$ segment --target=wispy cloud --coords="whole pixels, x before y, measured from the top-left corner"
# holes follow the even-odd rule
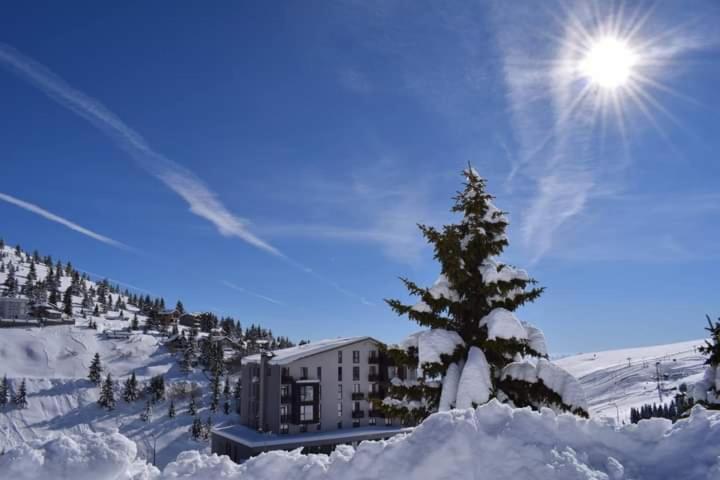
[[[79,225],[67,219],[48,211],[37,205],[22,200],[4,193],[0,193],[0,200],[11,204],[40,216],[46,219],[60,224],[72,230],[87,236],[103,243],[119,248],[130,250],[131,248],[118,241],[95,232]]]
[[[270,303],[278,305],[284,305],[284,303],[270,297],[260,294],[239,286],[235,284],[228,281],[223,281],[222,284],[227,287],[234,290],[263,300]]]
[[[191,212],[211,222],[222,236],[236,237],[253,246],[277,256],[282,256],[281,252],[271,245],[257,236],[248,229],[248,222],[229,211],[212,190],[191,171],[153,150],[144,138],[98,101],[67,84],[64,80],[36,61],[25,56],[10,46],[0,43],[0,64],[9,69],[38,88],[48,96],[86,120],[112,138],[145,169],[160,180],[188,203]]]

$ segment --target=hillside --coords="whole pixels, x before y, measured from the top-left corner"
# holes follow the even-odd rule
[[[624,349],[581,354],[560,359],[555,362],[578,378],[584,389],[589,403],[591,417],[620,418],[621,422],[628,422],[630,409],[644,404],[660,402],[657,378],[659,371],[661,379],[661,390],[663,402],[668,402],[673,398],[677,388],[683,383],[690,385],[702,377],[705,358],[696,351],[696,347],[703,344],[703,339],[672,344]]]
[[[237,420],[233,410],[226,416],[222,407],[215,413],[210,412],[210,392],[208,375],[203,368],[200,348],[196,353],[195,366],[190,373],[183,373],[179,365],[184,353],[174,351],[166,344],[169,332],[155,331],[163,325],[150,323],[158,308],[164,308],[164,301],[124,291],[106,281],[96,282],[67,264],[4,245],[0,250],[0,295],[9,293],[6,280],[10,275],[14,278],[13,295],[28,298],[43,304],[51,303],[60,311],[65,310],[64,297],[69,288],[72,293],[72,315],[63,314],[66,325],[9,327],[10,321],[4,321],[0,330],[0,377],[7,374],[11,399],[22,381],[26,382],[28,406],[22,410],[12,403],[0,408],[0,452],[52,434],[116,430],[137,443],[139,457],[152,462],[155,449],[157,465],[163,466],[186,449],[206,450],[207,442],[191,440],[188,431],[194,417],[188,413],[189,391],[195,392],[199,418],[205,423],[211,416],[214,425]],[[233,319],[219,319],[211,314],[203,313],[210,322],[191,334],[189,327],[178,326],[179,332],[194,335],[200,341],[216,334],[231,334],[249,353],[260,344],[260,338],[274,346],[291,344],[285,337],[273,337],[269,331],[253,325],[244,332]],[[142,389],[154,376],[163,375],[165,383],[165,399],[156,403],[148,422],[139,419],[145,409],[147,396],[144,391],[136,402],[127,403],[121,399],[122,384],[134,372]],[[104,375],[112,374],[117,408],[109,412],[97,404],[100,389],[86,378],[95,353],[100,355]],[[176,418],[168,418],[170,398],[175,402]],[[105,333],[125,330],[125,338],[116,338]],[[136,317],[138,324],[135,331],[130,329]],[[233,384],[235,380],[231,372],[226,378]]]

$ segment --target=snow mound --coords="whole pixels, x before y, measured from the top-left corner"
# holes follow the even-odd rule
[[[438,410],[441,411],[446,411],[454,408],[456,402],[458,386],[462,369],[464,364],[453,363],[449,365],[442,382],[442,387]]]
[[[137,448],[135,443],[119,433],[104,433],[86,432],[82,434],[61,434],[46,440],[28,442],[10,450],[0,457],[0,477],[17,480],[56,479],[88,480],[105,479],[132,479],[137,480],[155,478],[160,472],[154,467],[137,458]]]
[[[479,326],[487,326],[488,330],[488,338],[492,340],[497,338],[506,339],[514,338],[524,340],[528,340],[528,333],[525,328],[516,316],[508,310],[503,308],[496,308],[480,320]]]
[[[490,374],[490,368],[486,358],[482,350],[476,347],[471,347],[468,353],[467,360],[459,379],[456,400],[458,408],[468,408],[473,406],[473,404],[480,405],[488,402],[491,393],[492,385]]]
[[[712,480],[720,477],[720,458],[716,447],[720,442],[720,415],[696,406],[688,419],[673,424],[666,419],[653,419],[620,428],[593,420],[586,420],[567,414],[558,415],[547,409],[537,413],[527,409],[516,409],[493,401],[475,409],[455,410],[433,414],[410,434],[397,436],[385,441],[362,442],[357,448],[343,445],[330,455],[303,455],[297,450],[289,452],[278,451],[261,454],[238,466],[225,456],[209,455],[194,451],[183,452],[161,472],[136,460],[131,442],[119,435],[90,433],[20,446],[0,457],[0,473],[16,480],[32,478],[113,480],[118,479],[156,480],[179,479],[216,480],[220,478],[250,480],[270,479],[319,480],[327,479],[362,480],[378,478],[395,478],[431,480],[498,480],[511,478],[517,480]]]
[[[441,363],[441,354],[451,355],[455,350],[457,346],[464,346],[465,343],[457,332],[443,329],[433,329],[422,331],[417,338],[418,344],[418,354],[420,367],[427,363]]]

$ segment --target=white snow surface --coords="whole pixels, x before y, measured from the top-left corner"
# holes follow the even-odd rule
[[[441,274],[430,289],[428,291],[433,298],[437,300],[441,298],[455,302],[459,301],[460,298],[458,294],[453,288],[451,283],[444,274]]]
[[[529,276],[526,270],[513,267],[513,266],[497,262],[494,258],[487,258],[478,268],[483,278],[483,282],[486,284],[501,282],[509,282],[513,280],[529,280]]]
[[[460,377],[464,364],[464,362],[460,364],[454,362],[449,365],[442,382],[441,397],[440,395],[438,410],[441,411],[448,411],[456,406],[457,393]]]
[[[470,348],[466,362],[460,376],[456,398],[456,404],[457,408],[468,408],[473,406],[473,404],[480,405],[488,402],[492,390],[491,374],[489,365],[483,351],[477,347]]]
[[[487,315],[480,320],[479,325],[488,327],[488,338],[492,340],[497,338],[508,339],[515,338],[521,340],[528,340],[528,333],[523,325],[513,312],[503,308],[495,308]]]
[[[528,346],[530,347],[542,355],[548,355],[548,351],[545,339],[544,333],[538,328],[527,322],[522,322],[522,324],[526,331],[528,338]]]
[[[666,419],[643,420],[637,425],[616,427],[605,422],[581,419],[568,414],[558,415],[547,409],[537,413],[527,409],[513,409],[495,400],[476,409],[455,410],[433,414],[411,433],[396,436],[388,440],[363,442],[356,448],[343,445],[330,455],[302,455],[299,450],[290,452],[278,451],[261,454],[240,465],[233,463],[228,457],[188,451],[182,453],[161,471],[140,463],[134,454],[132,445],[117,434],[85,433],[71,437],[74,446],[64,438],[19,446],[0,457],[0,473],[13,472],[7,477],[19,480],[34,478],[115,480],[120,479],[149,480],[179,479],[216,480],[220,478],[246,480],[275,479],[308,480],[336,479],[357,480],[401,478],[416,480],[708,480],[720,478],[720,457],[716,446],[720,443],[720,415],[696,406],[689,419],[672,424]],[[111,435],[110,439],[103,439],[98,435]]]
[[[465,345],[465,343],[457,332],[443,329],[431,329],[422,331],[417,337],[419,368],[420,370],[425,363],[440,363],[442,354],[450,355],[455,351],[456,347]]]

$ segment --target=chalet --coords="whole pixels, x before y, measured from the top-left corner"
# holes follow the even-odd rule
[[[48,320],[60,320],[64,317],[62,311],[55,306],[49,303],[42,303],[40,304],[36,304],[32,306],[32,315],[37,318]]]

